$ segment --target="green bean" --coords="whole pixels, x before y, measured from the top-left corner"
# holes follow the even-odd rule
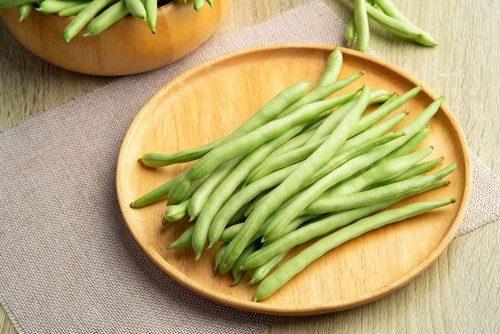
[[[29,2],[31,3],[26,3],[22,4],[17,7],[18,11],[19,22],[23,21],[26,17],[28,17],[32,10],[34,6],[33,7],[33,3]]]
[[[156,0],[144,0],[144,5],[146,13],[146,19],[148,26],[153,34],[156,34],[157,15],[158,13],[158,1]]]
[[[247,133],[263,125],[276,118],[279,113],[302,96],[306,92],[310,86],[310,82],[299,82],[289,86],[274,97],[262,107],[251,117],[234,131],[230,134],[217,140],[201,146],[180,151],[172,154],[158,153],[153,152],[144,155],[140,160],[144,165],[150,167],[161,167],[176,163],[191,161],[202,157],[217,146],[231,141],[238,138]]]
[[[261,281],[270,274],[270,273],[285,257],[288,253],[289,252],[284,252],[280,254],[270,259],[270,260],[263,264],[253,269],[251,277],[248,283],[250,285],[256,284],[257,283]]]
[[[428,148],[395,158],[387,160],[383,163],[378,164],[359,175],[350,179],[343,183],[328,190],[327,193],[331,195],[339,195],[348,194],[359,191],[370,185],[382,180],[398,175],[411,167],[432,153],[434,147],[430,146]]]
[[[353,136],[362,132],[377,122],[381,120],[392,112],[406,103],[418,94],[422,89],[420,86],[416,86],[400,96],[395,96],[387,101],[376,109],[363,117],[358,123],[355,127],[353,131]]]
[[[368,232],[389,224],[401,221],[405,219],[419,215],[449,204],[454,203],[453,198],[429,202],[422,202],[411,204],[398,208],[381,212],[371,216],[362,219],[335,232],[321,239],[305,249],[295,256],[281,265],[278,269],[261,282],[255,291],[253,300],[258,301],[269,297],[299,272],[311,263],[335,247]]]
[[[273,150],[278,146],[292,137],[302,129],[300,125],[290,129],[280,136],[260,146],[246,156],[242,160],[227,176],[208,198],[199,215],[195,227],[193,238],[193,247],[195,251],[196,260],[200,257],[202,251],[209,236],[209,229],[214,217],[225,202],[236,190],[244,181],[252,169],[256,166]],[[209,247],[211,247],[218,239],[210,241]]]
[[[388,0],[376,0],[375,2],[378,7],[387,15],[391,17],[407,23],[415,29],[420,31],[421,36],[414,38],[419,43],[428,46],[434,46],[438,44],[431,35],[425,31],[419,28],[414,24],[405,16],[399,11],[392,1]]]
[[[389,207],[405,198],[447,185],[449,181],[439,180],[439,174],[433,177],[434,181],[428,181],[424,186],[407,189],[403,189],[403,191],[392,197],[371,203],[367,201],[366,205],[362,205],[341,211],[319,216],[306,225],[283,235],[273,240],[266,242],[263,247],[248,257],[241,267],[241,269],[252,269],[265,263],[277,255],[289,251],[296,246],[303,244],[313,239],[321,236],[348,225],[354,221],[362,218]],[[347,202],[349,198],[345,196]]]
[[[236,166],[240,163],[244,156],[240,156],[233,159],[225,163],[220,166],[213,172],[207,176],[205,180],[200,186],[193,194],[191,198],[187,209],[191,220],[195,219],[198,216],[206,202],[210,196],[221,182],[225,178],[229,175]]]
[[[194,9],[198,11],[202,9],[204,4],[204,0],[193,0],[193,3]]]
[[[347,45],[351,45],[354,40],[356,37],[356,28],[354,19],[350,19],[345,28],[344,37],[347,43]]]
[[[182,177],[186,172],[185,171],[174,178],[169,180],[160,186],[152,190],[130,203],[131,208],[138,208],[143,207],[161,200],[167,197],[170,190],[173,184],[174,184],[178,177]]]
[[[69,42],[102,10],[117,1],[115,0],[93,0],[79,13],[77,14],[63,30],[63,38],[65,42]]]
[[[44,14],[54,14],[66,8],[72,7],[84,3],[88,3],[87,1],[83,0],[42,0],[44,1],[40,1],[39,7],[35,9],[38,11]]]
[[[356,124],[368,103],[370,92],[368,86],[364,85],[357,103],[352,110],[336,128],[325,142],[307,159],[302,162],[300,166],[291,173],[280,185],[275,188],[266,196],[266,200],[253,211],[247,219],[245,225],[229,244],[223,256],[221,267],[228,266],[232,266],[243,249],[254,236],[266,219],[286,200],[295,194],[300,188],[303,183],[338,150],[347,139],[352,129],[353,124]]]
[[[131,15],[137,18],[142,20],[146,20],[147,14],[146,15],[146,10],[144,4],[141,0],[125,0],[125,4]]]
[[[406,136],[402,137],[383,145],[377,147],[371,151],[356,157],[345,163],[322,178],[305,190],[299,197],[294,200],[293,210],[292,210],[271,222],[263,236],[263,240],[272,239],[278,236],[281,231],[300,207],[304,208],[320,195],[328,189],[375,163],[383,162],[388,156],[392,158],[399,155],[390,154],[394,151],[406,151],[400,148],[408,146],[407,142],[411,143],[415,135],[433,116],[436,113],[444,99],[443,95],[431,103],[418,115],[410,122],[404,126],[401,130],[405,132]]]
[[[0,0],[0,9],[13,8],[17,7],[26,3],[33,3],[37,1],[35,0]]]
[[[395,34],[401,37],[409,39],[414,41],[425,46],[434,46],[438,44],[433,40],[431,36],[425,33],[420,29],[413,25],[413,24],[393,18],[378,10],[370,4],[366,3],[366,8],[368,15],[371,18],[383,27]]]
[[[318,128],[309,139],[306,144],[314,142],[320,140],[326,136],[332,133],[332,132],[345,117],[350,111],[357,101],[357,97],[353,99],[348,101],[340,106],[332,112],[330,114],[321,124]]]
[[[317,81],[315,87],[319,87],[324,86],[330,83],[337,81],[342,65],[343,61],[343,57],[342,53],[338,47],[335,47],[328,57],[323,71],[320,77]]]
[[[220,239],[225,230],[225,227],[232,216],[234,216],[239,209],[256,197],[264,191],[277,185],[285,179],[297,165],[291,165],[268,175],[254,182],[243,188],[228,199],[218,211],[210,225],[208,236],[211,244]]]
[[[74,16],[81,12],[88,4],[88,2],[82,2],[82,3],[77,5],[66,8],[60,10],[57,14],[60,17],[65,17]]]
[[[168,205],[166,209],[162,220],[163,224],[167,224],[168,222],[172,222],[180,220],[187,216],[187,208],[190,201],[191,200],[187,199],[180,203],[175,205]]]
[[[354,15],[356,34],[357,37],[356,42],[356,50],[360,51],[365,53],[368,49],[370,34],[368,21],[368,17],[366,9],[366,0],[354,0],[354,11],[355,15]]]
[[[397,157],[399,157],[408,153],[415,149],[419,145],[420,145],[422,141],[426,138],[430,131],[430,126],[428,125],[414,135],[406,142],[395,150],[379,160],[374,164],[380,164]],[[401,129],[402,131],[405,129]]]
[[[214,270],[215,272],[218,268],[219,269],[221,259],[226,247],[227,247],[227,243],[224,243],[220,245],[217,250],[214,257]]]
[[[287,147],[287,151],[280,147],[280,152],[275,151],[254,170],[248,177],[247,182],[248,183],[265,175],[273,171],[293,163],[303,160],[316,148],[320,145],[340,122],[347,112],[349,112],[356,101],[355,100],[350,100],[340,106],[324,120],[306,141],[301,145],[295,149],[291,147]],[[378,90],[370,93],[370,101],[375,100],[380,102],[381,91]]]
[[[167,201],[167,207],[165,211],[163,219],[163,223],[166,224],[170,221],[177,221],[188,216],[188,206],[191,200],[193,195],[197,190],[205,181],[205,178],[194,181],[191,185],[190,188],[184,199],[181,203],[174,205],[169,205]]]
[[[354,193],[361,190],[366,186],[377,181],[381,178],[391,176],[402,170],[406,170],[417,162],[424,158],[432,152],[432,147],[406,156],[390,160],[385,163],[372,168],[358,176],[347,181],[335,187],[330,186],[326,196]],[[320,180],[305,191],[288,205],[287,210],[281,210],[268,224],[268,226],[263,236],[263,240],[268,240],[276,238],[291,220],[300,215],[304,209],[325,192],[325,184],[329,183]],[[368,154],[362,158],[365,158],[365,162],[360,162],[357,166],[367,165],[371,161],[377,157],[372,154],[370,159],[366,159],[370,155]],[[371,152],[377,153],[377,149]]]
[[[322,86],[315,85],[312,90],[296,101],[282,111],[276,118],[281,118],[288,115],[298,109],[310,103],[316,102],[322,100],[357,80],[359,78],[364,74],[360,72],[348,76],[338,81],[334,82],[330,84],[326,84]],[[358,90],[352,90],[342,95],[348,100],[358,93]]]
[[[236,261],[234,266],[232,267],[231,272],[233,277],[233,281],[231,285],[234,286],[238,284],[245,273],[245,270],[242,270],[238,267],[244,262],[247,257],[257,249],[258,242],[253,242],[245,248],[245,249]]]
[[[125,17],[130,14],[124,0],[119,0],[119,1],[110,6],[104,10],[93,19],[88,25],[87,30],[84,36],[93,36],[98,34],[109,28],[110,26],[119,21]]]
[[[372,204],[339,212],[330,213],[319,217],[303,227],[287,233],[283,233],[280,237],[265,242],[266,246],[257,251],[248,258],[241,267],[243,269],[252,269],[265,263],[278,254],[289,251],[296,246],[300,245],[315,238],[328,233],[334,230],[345,226],[356,220],[388,207],[396,203],[402,199],[405,195],[401,194],[397,197],[382,201],[376,202]]]
[[[192,235],[194,230],[194,224],[188,227],[178,238],[167,246],[168,250],[176,248],[184,248],[190,246],[191,244]]]
[[[342,150],[323,166],[313,174],[313,175],[308,181],[304,183],[303,189],[304,189],[312,185],[330,173],[335,169],[355,158],[366,154],[377,147],[388,143],[406,135],[400,131],[395,131],[391,132],[372,140],[363,142],[346,150]]]
[[[387,156],[394,157],[389,153],[402,148],[407,142],[411,141],[418,132],[435,114],[444,100],[444,96],[441,96],[430,104],[418,115],[401,129],[406,135],[374,149],[364,154],[358,156],[345,163],[322,178],[312,185],[302,193],[299,199],[295,199],[293,209],[297,211],[300,206],[308,205],[316,198],[328,189],[367,167],[386,158]],[[289,212],[285,218],[277,219],[270,223],[263,237],[263,240],[276,238],[288,221],[293,212]]]
[[[439,157],[434,159],[417,164],[413,166],[406,171],[392,178],[386,179],[369,186],[367,189],[371,189],[387,185],[393,183],[397,182],[413,177],[425,172],[433,168],[443,161],[444,159],[443,157]]]
[[[370,99],[369,103],[370,105],[375,104],[384,103],[386,102],[394,96],[397,95],[393,93],[389,93],[387,90],[383,89],[377,89],[372,91],[370,95]]]
[[[337,157],[334,158],[324,166],[316,173],[326,174],[327,169],[329,172],[338,162],[340,157],[341,161],[344,153],[356,148],[360,149],[369,143],[369,141],[381,136],[399,123],[407,116],[407,113],[402,113],[378,125],[371,128],[356,136],[352,137],[341,147],[337,153]],[[318,141],[270,158],[263,162],[259,167],[255,169],[251,176],[249,176],[249,183],[259,179],[270,173],[293,163],[301,161],[306,157],[324,141],[324,137],[321,141]],[[348,154],[350,157],[351,153]]]
[[[316,129],[320,126],[321,122],[317,122],[313,124],[306,126],[306,128],[294,137],[289,140],[281,145],[272,152],[270,154],[268,158],[273,157],[300,147],[304,145],[313,134]]]
[[[374,202],[388,199],[397,196],[405,191],[424,187],[439,180],[456,169],[456,164],[452,164],[439,172],[427,175],[420,175],[385,185],[360,192],[344,194],[331,194],[325,193],[319,197],[305,208],[303,213],[312,214],[317,214],[350,209],[371,204]]]
[[[205,155],[187,171],[186,177],[181,180],[178,185],[170,190],[169,196],[183,197],[183,192],[187,190],[187,184],[191,180],[195,180],[204,176],[211,172],[221,164],[239,155],[248,153],[267,141],[277,137],[296,126],[301,124],[305,124],[315,116],[340,104],[345,102],[345,95],[305,105],[287,116],[270,122],[232,141],[219,146]]]

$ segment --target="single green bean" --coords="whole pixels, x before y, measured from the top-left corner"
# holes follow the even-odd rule
[[[193,0],[193,3],[194,9],[198,11],[202,9],[204,5],[204,1],[206,0]]]
[[[137,18],[142,20],[146,20],[147,15],[146,10],[144,4],[141,0],[125,0],[125,3],[131,15]]]
[[[346,26],[344,34],[344,37],[347,43],[347,45],[351,45],[356,37],[356,31],[355,20],[353,19],[351,19]]]
[[[233,281],[231,285],[233,286],[238,285],[245,273],[245,270],[240,270],[240,266],[245,260],[248,256],[256,250],[258,246],[258,242],[253,242],[245,248],[245,249],[240,256],[236,261],[234,266],[232,267],[231,272],[233,277]]]
[[[315,87],[320,87],[337,81],[342,65],[343,61],[343,57],[342,53],[338,47],[335,47],[328,57],[324,68],[323,72],[320,77],[317,81]]]
[[[346,141],[352,129],[353,124],[356,124],[368,104],[370,91],[367,85],[364,85],[358,101],[351,111],[336,128],[325,142],[307,159],[302,162],[300,166],[291,173],[280,185],[275,188],[266,196],[266,200],[254,210],[246,220],[245,225],[229,244],[224,253],[221,267],[232,266],[245,247],[258,231],[260,227],[269,216],[285,201],[296,193],[307,179],[314,174],[315,171],[327,162],[330,158]]]
[[[356,42],[356,50],[363,52],[367,52],[369,43],[370,35],[368,19],[366,8],[366,0],[354,0],[354,15],[356,34],[357,37]]]
[[[144,5],[146,13],[146,19],[148,26],[153,34],[156,34],[156,29],[158,10],[158,0],[144,0]]]
[[[187,208],[190,201],[191,200],[187,199],[180,203],[175,205],[168,205],[165,211],[162,221],[163,224],[167,224],[169,222],[179,221],[180,220],[186,217],[187,217]]]
[[[80,12],[75,16],[63,30],[63,34],[62,35],[65,42],[70,42],[90,21],[100,12],[112,4],[116,2],[116,0],[93,0]]]
[[[83,0],[44,0],[42,1],[41,1],[38,7],[36,10],[44,14],[53,14],[57,13],[66,8],[72,7],[83,3],[87,3],[87,1]]]
[[[19,22],[23,21],[24,19],[28,17],[32,10],[34,6],[34,5],[31,1],[30,3],[26,3],[22,4],[17,7],[18,11]]]
[[[88,4],[88,2],[82,2],[82,3],[71,7],[65,8],[60,10],[57,14],[60,17],[65,17],[74,16],[81,12]]]
[[[258,301],[269,297],[299,272],[314,261],[330,250],[339,245],[377,228],[428,212],[437,208],[454,203],[454,199],[446,199],[430,202],[421,202],[404,206],[400,208],[389,210],[364,218],[333,233],[321,239],[305,249],[295,256],[281,265],[280,267],[261,282],[255,292],[253,300]]]
[[[131,208],[138,208],[146,206],[159,201],[167,197],[172,186],[175,182],[178,177],[182,177],[185,171],[175,177],[169,180],[160,186],[152,190],[130,203]]]
[[[214,257],[214,271],[217,271],[219,268],[221,259],[225,249],[227,247],[227,243],[224,243],[220,245],[217,250]]]
[[[191,245],[191,240],[194,229],[194,224],[192,224],[175,240],[167,246],[167,250],[178,248],[183,248],[187,247]]]
[[[99,14],[87,25],[87,30],[83,36],[94,36],[101,33],[115,23],[119,21],[125,17],[130,14],[124,0],[119,0],[119,1],[110,6],[104,10]]]
[[[273,269],[283,260],[288,253],[289,252],[284,252],[274,257],[265,263],[253,269],[251,277],[248,283],[250,285],[256,284],[257,283],[261,281],[270,274]]]

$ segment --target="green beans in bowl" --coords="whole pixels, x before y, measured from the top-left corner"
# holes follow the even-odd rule
[[[152,17],[139,18],[132,15],[124,0],[116,1],[108,0],[106,9],[111,10],[110,17],[98,18],[107,11],[101,9],[94,15],[90,9],[86,12],[82,11],[84,19],[78,18],[78,14],[69,16],[61,9],[52,13],[55,9],[41,7],[46,0],[35,4],[29,3],[34,8],[27,14],[23,13],[21,4],[14,5],[5,3],[26,0],[0,0],[0,18],[18,41],[31,52],[42,59],[61,68],[80,73],[105,76],[118,76],[144,72],[164,66],[177,60],[190,53],[211,37],[221,23],[231,1],[227,0],[206,1],[202,6],[199,1],[171,1],[161,6],[155,1],[156,11],[150,10],[155,13]],[[103,6],[103,0],[75,0],[88,6]],[[61,0],[65,2],[76,2],[73,0]]]

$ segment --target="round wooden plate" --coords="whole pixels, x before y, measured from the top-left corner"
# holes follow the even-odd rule
[[[139,112],[124,139],[117,164],[117,193],[122,212],[132,234],[147,255],[168,275],[189,289],[211,300],[236,308],[254,312],[281,315],[304,315],[326,313],[354,307],[379,298],[401,287],[428,268],[451,242],[464,217],[469,199],[471,186],[470,161],[466,142],[457,121],[444,103],[430,123],[432,131],[421,146],[435,145],[431,158],[441,156],[446,158],[440,167],[456,162],[457,170],[447,177],[451,184],[407,201],[428,200],[453,197],[457,203],[424,215],[385,227],[357,238],[331,251],[303,271],[268,299],[257,303],[251,301],[256,286],[248,286],[246,277],[238,286],[231,286],[230,274],[223,276],[213,270],[213,250],[206,250],[199,261],[194,260],[192,249],[166,250],[166,246],[180,235],[189,224],[183,221],[163,226],[161,220],[165,207],[165,201],[139,209],[129,208],[130,202],[178,174],[190,164],[181,164],[159,169],[146,169],[137,160],[145,153],[151,151],[172,152],[206,143],[232,131],[275,94],[292,83],[317,79],[324,67],[326,59],[333,49],[333,46],[293,44],[256,48],[218,57],[186,72],[162,88]],[[343,65],[340,77],[361,71],[365,72],[364,77],[345,89],[357,88],[366,83],[373,89],[382,88],[402,94],[417,85],[423,86],[422,92],[396,112],[408,111],[410,120],[438,96],[419,81],[394,66],[374,57],[343,48]]]

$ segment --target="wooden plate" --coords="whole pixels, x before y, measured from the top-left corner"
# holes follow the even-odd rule
[[[285,87],[300,80],[315,80],[321,72],[333,46],[293,44],[257,48],[223,56],[200,65],[186,72],[162,88],[139,112],[124,139],[117,165],[117,189],[120,206],[131,233],[148,256],[171,277],[189,289],[211,300],[233,307],[254,312],[282,315],[304,315],[326,313],[354,307],[379,298],[401,287],[428,268],[451,242],[464,217],[470,194],[471,182],[469,155],[463,134],[453,115],[444,103],[431,122],[431,132],[422,146],[435,145],[435,150],[430,158],[441,156],[445,158],[442,166],[455,162],[458,169],[447,178],[452,182],[449,186],[418,196],[422,200],[455,197],[456,203],[428,214],[392,225],[364,235],[333,250],[311,265],[268,299],[257,303],[251,301],[255,287],[248,286],[245,281],[232,288],[230,275],[221,276],[213,270],[213,251],[205,251],[201,259],[196,263],[191,249],[165,251],[165,246],[178,237],[187,226],[186,222],[177,222],[164,227],[161,223],[165,202],[138,209],[129,208],[130,202],[181,172],[188,164],[176,165],[155,170],[144,167],[136,160],[148,151],[175,151],[206,143],[232,131],[264,103]],[[420,94],[396,112],[410,111],[410,119],[438,96],[419,81],[392,65],[368,55],[342,48],[344,60],[340,78],[359,71],[365,71],[363,78],[346,89],[358,87],[367,82],[372,89],[380,88],[402,93],[418,85],[424,87]]]

